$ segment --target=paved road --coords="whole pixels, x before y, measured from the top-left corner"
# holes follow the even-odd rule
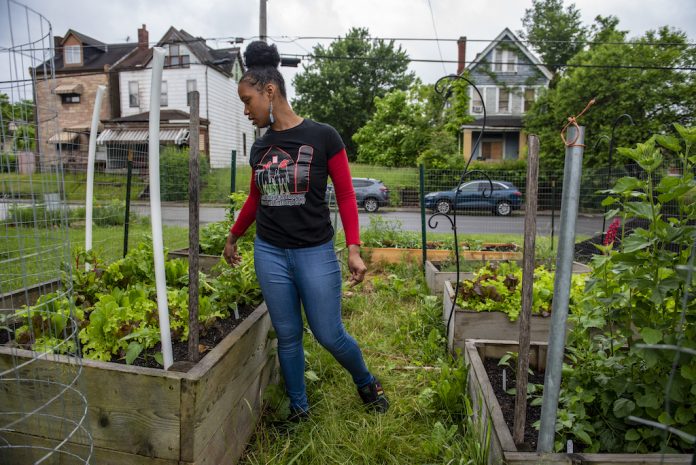
[[[524,227],[524,218],[518,211],[512,217],[500,217],[492,215],[457,215],[457,229],[460,234],[473,233],[505,233],[522,234]],[[360,224],[364,227],[370,224],[370,218],[381,216],[383,220],[400,221],[402,230],[420,231],[421,227],[420,213],[414,210],[402,211],[389,211],[381,210],[374,214],[370,214],[360,211]],[[162,216],[164,225],[173,225],[184,226],[188,225],[188,206],[181,206],[163,205]],[[576,223],[576,234],[593,235],[599,232],[602,226],[602,219],[600,215],[580,215]],[[200,209],[200,220],[202,224],[223,220],[225,213],[225,209],[221,207],[211,207],[205,206]],[[537,217],[537,230],[540,235],[551,235],[551,215],[543,213]],[[445,217],[432,217],[431,224],[437,223],[437,227],[427,231],[446,232],[452,231],[451,225]],[[149,205],[133,205],[131,209],[141,215],[149,215]],[[560,216],[557,211],[554,223],[555,235],[559,234]],[[432,214],[428,213],[425,227]],[[332,211],[332,220],[336,217]]]

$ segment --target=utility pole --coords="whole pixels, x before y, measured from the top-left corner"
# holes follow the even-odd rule
[[[260,40],[265,41],[267,40],[267,13],[266,4],[267,0],[260,0],[260,6],[259,29],[259,36]]]

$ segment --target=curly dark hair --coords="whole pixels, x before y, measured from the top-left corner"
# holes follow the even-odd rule
[[[248,45],[244,54],[244,61],[247,68],[239,82],[245,82],[261,90],[267,83],[273,83],[277,85],[283,98],[287,98],[284,79],[278,68],[280,61],[280,56],[275,44],[270,45],[263,41],[254,41]]]

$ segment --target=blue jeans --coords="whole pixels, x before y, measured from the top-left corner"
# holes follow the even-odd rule
[[[284,249],[271,245],[257,236],[255,240],[254,256],[256,273],[278,340],[278,355],[287,393],[290,399],[290,406],[295,409],[308,410],[308,404],[304,376],[305,362],[302,342],[303,336],[302,305],[311,330],[318,342],[331,353],[338,362],[350,373],[355,384],[361,387],[373,382],[374,378],[368,370],[359,347],[355,340],[346,332],[341,320],[341,288],[342,280],[339,264],[331,241],[318,246],[293,249]]]

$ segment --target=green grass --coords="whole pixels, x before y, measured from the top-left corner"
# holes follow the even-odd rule
[[[389,168],[364,164],[350,163],[351,176],[356,177],[368,177],[378,179],[391,189],[399,187],[409,187],[418,188],[419,184],[419,172],[418,168],[411,167],[403,168]]]
[[[231,168],[220,168],[218,169],[211,169],[206,186],[201,187],[200,202],[211,203],[229,203],[229,196],[231,184]],[[251,169],[249,165],[237,166],[235,177],[235,191],[249,192]]]
[[[67,240],[72,248],[85,246],[85,233],[84,226],[67,228],[67,232],[61,228],[34,229],[3,226],[4,239],[0,245],[0,265],[2,269],[0,284],[0,293],[10,292],[25,287],[59,278],[62,265],[68,257]],[[94,227],[92,235],[92,247],[105,262],[109,263],[123,256],[124,231],[122,227]],[[188,246],[188,228],[163,226],[164,245],[171,250]],[[147,219],[142,219],[129,227],[129,247],[133,247],[139,242],[147,239],[151,234],[151,228]]]
[[[12,193],[17,197],[28,198],[35,196],[41,197],[45,194],[61,192],[60,181],[55,173],[36,173],[32,175],[22,175],[14,173],[0,173],[0,184],[3,188],[3,192]],[[126,175],[95,173],[94,182],[94,198],[98,201],[125,200],[127,179]],[[86,185],[87,177],[86,173],[64,173],[64,196],[67,201],[84,201],[86,194]],[[142,178],[134,175],[132,179],[131,200],[136,200],[146,184]]]
[[[435,463],[472,464],[483,463],[480,456],[484,450],[473,425],[467,422],[465,385],[462,381],[467,369],[449,358],[445,351],[444,329],[441,320],[441,302],[437,297],[429,296],[419,268],[399,266],[383,270],[371,269],[365,282],[347,293],[344,299],[343,320],[347,330],[360,343],[368,368],[380,378],[391,403],[391,409],[384,415],[366,412],[357,394],[349,374],[308,333],[304,343],[307,366],[307,386],[311,409],[310,419],[296,425],[285,426],[277,422],[286,403],[278,386],[270,389],[271,406],[258,426],[241,462],[246,465],[277,464],[376,464]],[[447,406],[441,387],[446,384],[451,388]]]

